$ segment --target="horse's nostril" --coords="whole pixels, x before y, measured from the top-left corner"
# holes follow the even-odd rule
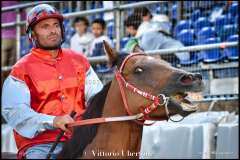
[[[196,73],[195,75],[194,73],[194,78],[200,80],[202,80],[202,75],[200,73]]]
[[[180,79],[180,82],[186,84],[192,83],[194,78],[192,74],[187,74],[183,75]]]

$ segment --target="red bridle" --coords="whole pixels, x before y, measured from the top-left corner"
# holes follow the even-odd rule
[[[143,125],[151,125],[154,123],[148,124],[144,123],[146,119],[147,120],[155,120],[153,121],[160,120],[164,120],[169,119],[169,112],[167,107],[169,98],[162,94],[160,94],[157,96],[151,94],[140,89],[139,89],[125,80],[125,79],[122,75],[124,67],[127,62],[130,58],[138,55],[142,55],[147,56],[146,54],[141,53],[137,53],[135,54],[131,54],[126,57],[122,63],[119,69],[120,70],[116,70],[115,74],[120,90],[121,94],[124,104],[124,106],[128,114],[128,116],[113,117],[104,117],[89,119],[77,121],[67,124],[69,125],[66,126],[71,127],[83,125],[96,124],[111,122],[122,121],[126,121],[133,120],[137,123]],[[151,105],[145,107],[140,107],[140,113],[133,115],[131,111],[130,110],[123,87],[124,87],[135,93],[136,93],[153,102]],[[165,106],[165,110],[166,112],[167,118],[158,119],[154,119],[149,117],[149,114],[157,109],[157,107],[162,107],[160,106]]]
[[[126,96],[123,86],[132,92],[142,96],[143,97],[154,102],[150,105],[145,107],[141,106],[140,108],[140,112],[144,115],[142,119],[141,120],[137,120],[136,122],[142,124],[147,125],[149,124],[144,124],[144,121],[147,120],[165,120],[166,118],[158,119],[154,119],[149,117],[150,113],[156,110],[157,108],[158,107],[165,106],[165,108],[167,116],[168,117],[169,112],[168,111],[167,105],[169,98],[164,96],[166,95],[160,94],[157,96],[151,94],[140,89],[139,89],[132,84],[126,81],[124,77],[122,75],[124,67],[128,60],[132,57],[141,55],[146,56],[148,56],[146,54],[142,53],[137,53],[135,54],[131,54],[126,57],[122,63],[119,69],[120,70],[116,70],[115,74],[120,90],[121,94],[124,104],[124,106],[126,110],[129,115],[133,115],[131,111],[127,102]]]

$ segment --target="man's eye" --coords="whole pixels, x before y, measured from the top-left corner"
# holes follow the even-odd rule
[[[48,26],[47,25],[43,25],[42,28],[46,29]]]
[[[142,73],[144,70],[142,68],[138,67],[136,67],[135,72],[136,73]]]

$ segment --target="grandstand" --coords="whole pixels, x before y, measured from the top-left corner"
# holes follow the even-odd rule
[[[238,5],[238,1],[138,1],[111,1],[110,7],[106,5],[104,1],[56,1],[48,2],[46,1],[30,3],[25,1],[14,7],[8,7],[2,8],[2,12],[6,12],[10,10],[15,10],[19,15],[22,10],[26,11],[34,5],[40,3],[48,3],[53,5],[63,13],[66,18],[64,21],[65,31],[65,41],[63,47],[69,48],[70,44],[70,38],[74,35],[75,31],[72,25],[73,18],[77,16],[87,16],[90,22],[97,18],[106,19],[106,35],[114,42],[114,46],[118,51],[122,51],[130,38],[127,34],[123,22],[133,11],[135,7],[145,6],[154,14],[164,14],[168,16],[170,20],[172,37],[182,42],[185,47],[181,48],[166,49],[146,52],[150,54],[160,54],[162,58],[178,68],[193,72],[199,72],[203,75],[203,79],[206,86],[200,96],[201,98],[195,101],[200,103],[201,111],[219,111],[212,114],[213,121],[204,114],[211,124],[206,127],[212,132],[207,132],[202,125],[204,120],[200,121],[194,117],[187,119],[183,128],[176,126],[173,127],[174,132],[181,132],[198,137],[207,134],[211,135],[211,140],[201,137],[205,144],[185,139],[194,149],[183,149],[182,154],[177,148],[173,149],[179,157],[184,158],[239,158],[238,145],[238,141],[235,141],[238,124],[236,126],[236,120],[238,123],[239,75],[239,49],[238,45],[239,37],[239,23],[238,19],[239,15]],[[113,78],[113,69],[107,68],[102,42],[97,47],[92,56],[88,58],[101,80],[105,84]],[[32,47],[28,40],[27,35],[20,33],[20,29],[24,29],[25,20],[21,22],[18,18],[15,23],[2,24],[3,29],[14,25],[17,29],[17,55],[18,59],[22,57],[28,53]],[[145,128],[143,137],[147,137],[143,142],[144,145],[149,145],[150,141],[155,144],[151,146],[156,153],[160,150],[158,145],[161,141],[161,148],[168,144],[159,139],[157,143],[149,136],[158,129],[153,127],[148,130]],[[190,53],[190,58],[183,60],[177,58],[174,53],[179,50]],[[150,158],[177,158],[168,155],[171,147]],[[170,129],[162,128],[158,131],[159,135],[171,138]],[[2,80],[4,80],[11,70],[11,66],[2,66]],[[15,152],[14,146],[10,146],[5,148],[4,152]],[[222,124],[217,120],[219,117],[227,119]],[[196,147],[206,147],[208,143],[210,146],[207,151]],[[199,125],[189,126],[191,121],[198,123]],[[149,151],[146,147],[142,147],[142,152]],[[221,136],[217,142],[216,138],[216,133]],[[231,152],[234,154],[224,154],[224,152]],[[172,145],[173,141],[169,140],[168,143]],[[192,126],[195,131],[189,131]],[[213,132],[211,129],[214,129],[220,132]],[[9,132],[6,131],[4,139]],[[179,134],[176,136],[184,136],[184,134]],[[211,125],[220,123],[219,128],[218,125]],[[226,142],[231,140],[232,144]],[[225,139],[224,135],[229,137]],[[202,155],[196,152],[202,152]],[[236,114],[233,117],[232,113]]]

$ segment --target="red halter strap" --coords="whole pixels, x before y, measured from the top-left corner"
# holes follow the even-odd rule
[[[139,54],[131,54],[126,57],[120,67],[119,71],[117,70],[115,74],[117,81],[119,85],[120,90],[124,104],[125,108],[129,115],[133,115],[132,112],[131,112],[127,102],[125,93],[123,87],[123,86],[133,92],[144,97],[145,98],[150,100],[154,102],[150,105],[144,108],[145,107],[141,107],[140,110],[144,115],[144,117],[141,121],[137,120],[134,120],[138,123],[145,125],[151,125],[154,123],[150,124],[144,124],[144,121],[147,120],[156,120],[149,117],[149,114],[153,111],[157,109],[157,107],[159,107],[167,104],[168,98],[164,96],[166,95],[161,94],[158,96],[153,95],[140,89],[139,89],[130,83],[127,82],[122,75],[123,69],[126,63],[130,58],[134,56],[141,55],[147,56],[148,55],[141,53],[137,53]],[[164,120],[162,119],[156,119],[159,120]]]

